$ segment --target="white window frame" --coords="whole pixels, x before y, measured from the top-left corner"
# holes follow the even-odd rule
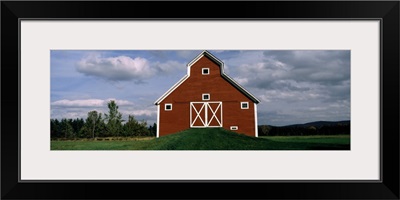
[[[249,102],[241,102],[241,109],[249,109]],[[242,106],[245,104],[247,104],[247,107],[245,108]]]
[[[210,69],[209,68],[202,68],[202,75],[209,75],[210,73]],[[204,73],[204,70],[207,69],[208,71],[208,73]]]
[[[166,103],[164,109],[166,111],[172,111],[172,103]],[[167,109],[167,106],[171,106],[171,109]]]
[[[238,126],[230,126],[230,130],[238,130]]]
[[[208,93],[203,93],[202,96],[202,100],[206,100],[207,101],[211,99],[210,94]],[[207,99],[204,98],[205,95],[208,95],[209,98]]]

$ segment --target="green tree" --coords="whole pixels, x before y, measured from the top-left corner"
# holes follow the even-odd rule
[[[147,122],[144,120],[143,120],[139,123],[138,124],[138,130],[137,132],[139,136],[150,136],[150,132],[147,127]]]
[[[124,135],[127,136],[148,136],[152,134],[147,126],[147,122],[144,120],[140,121],[140,122],[135,119],[133,115],[129,115],[128,120],[124,125],[123,127],[124,129]]]
[[[107,134],[107,129],[106,125],[104,121],[101,117],[101,115],[99,121],[99,122],[97,126],[96,125],[96,130],[95,130],[97,135],[100,137],[110,136],[108,135]]]
[[[263,135],[268,136],[269,130],[270,132],[270,127],[266,125],[261,125],[261,128]]]
[[[121,130],[122,124],[121,126],[122,119],[122,115],[118,110],[119,107],[118,106],[115,102],[116,101],[111,100],[108,104],[109,111],[108,114],[105,114],[105,119],[107,122],[107,129],[111,135],[115,136],[119,136],[119,134]]]
[[[80,133],[81,133],[80,131],[84,125],[85,121],[84,123],[84,119],[81,118],[77,118],[71,121],[71,126],[73,127],[73,131],[75,135],[75,136],[79,137],[83,137],[82,136]]]
[[[150,133],[151,136],[156,136],[157,131],[157,127],[156,123],[153,123],[153,126],[150,125],[148,129]]]
[[[59,123],[58,119],[51,119],[51,139],[58,138],[62,137],[62,134],[60,130],[60,121]]]
[[[128,121],[125,123],[123,127],[124,127],[124,131],[123,131],[125,136],[133,136],[137,135],[138,127],[139,125],[137,121],[134,117],[133,115],[129,115],[128,117]]]
[[[154,123],[152,129],[153,136],[156,136],[157,132],[157,125],[158,124]]]
[[[64,136],[65,138],[69,138],[73,137],[73,129],[69,121],[71,120],[63,119],[62,119],[60,124],[61,132]]]
[[[101,118],[101,114],[94,110],[95,111],[92,111],[88,112],[88,115],[86,121],[86,125],[85,129],[88,134],[89,135],[93,138],[95,137],[95,133],[96,127],[97,126],[100,124]]]

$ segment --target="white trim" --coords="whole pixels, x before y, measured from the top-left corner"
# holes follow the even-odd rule
[[[261,101],[253,95],[248,91],[232,78],[228,75],[224,73],[226,72],[222,72],[222,76],[228,79],[228,81],[232,83],[232,84],[237,86],[236,88],[240,90],[251,97],[250,99],[251,99],[257,103],[258,103]]]
[[[191,61],[187,64],[188,74],[189,76],[190,74],[190,67],[204,56],[204,52],[206,51],[204,51],[198,55]]]
[[[238,130],[238,126],[230,126],[230,130]]]
[[[191,128],[192,126],[191,127],[192,118],[192,107],[191,109],[192,105],[192,102],[190,102],[189,107],[190,113],[189,124]]]
[[[243,109],[249,109],[249,102],[241,102],[240,106],[242,110]],[[245,104],[247,104],[247,107],[245,108],[242,106]]]
[[[257,105],[258,104],[254,103],[254,112],[255,126],[255,137],[258,137],[258,124],[257,109]]]
[[[206,102],[198,101],[196,102],[189,102],[192,103],[222,103],[222,101],[208,101]]]
[[[202,100],[204,100],[209,101],[211,98],[209,93],[203,93],[202,96]],[[207,99],[204,98],[205,95],[208,95],[209,98]]]
[[[202,68],[202,75],[209,75],[210,73],[210,68]],[[207,69],[207,73],[204,73],[204,70]]]
[[[208,103],[206,103],[204,104],[205,110],[205,119],[203,123],[203,125],[204,123],[207,128],[209,124],[208,121],[208,106],[209,108]]]
[[[223,114],[222,109],[222,102],[220,101],[215,101],[211,102],[190,102],[190,121],[189,123],[191,128],[198,128],[217,127],[223,127],[223,122],[222,118]],[[210,126],[211,121],[215,118],[219,125],[220,126]],[[199,118],[200,120],[203,125],[201,126],[194,126],[194,124]],[[210,104],[216,104],[214,103],[218,103],[218,107],[214,110],[211,108]],[[201,108],[198,111],[194,105],[195,104],[202,104]],[[209,108],[212,114],[212,116],[210,120],[208,118],[208,108]],[[205,113],[204,120],[201,118],[200,114],[203,110],[203,108]],[[192,121],[193,114],[192,110],[196,111],[196,117]],[[218,119],[217,114],[217,110],[220,109],[220,120]]]
[[[254,102],[258,103],[261,101],[244,88],[232,78],[226,74],[225,75],[224,68],[224,63],[209,52],[205,50],[204,50],[190,62],[187,65],[187,74],[180,80],[175,84],[160,97],[154,102],[155,105],[159,104],[187,79],[188,78],[190,77],[191,70],[191,66],[204,56],[206,56],[218,64],[220,67],[221,76],[227,80],[229,82],[237,89],[242,92]]]
[[[173,107],[172,108],[172,103],[165,103],[164,110],[167,111],[172,111]],[[171,108],[169,109],[167,109],[167,106],[171,106]]]
[[[156,105],[157,105],[161,102],[168,96],[178,87],[188,78],[189,78],[189,75],[186,75],[183,77],[168,90],[153,103]]]
[[[196,112],[196,116],[194,120],[190,122],[190,126],[193,127],[205,127],[207,126],[206,122],[204,122],[200,115],[201,111],[205,108],[205,115],[205,119],[207,119],[207,112],[206,103],[203,103],[203,104],[199,110],[198,110],[194,107],[194,103],[191,102],[190,105],[191,105],[190,109],[192,109],[192,106],[195,112]],[[203,125],[204,126],[193,126],[193,125],[196,121],[199,118]],[[192,119],[191,117],[190,119]]]
[[[200,59],[204,56],[206,56],[215,62],[220,66],[220,72],[222,76],[223,77],[224,77],[236,87],[236,88],[245,93],[245,95],[246,95],[250,96],[250,100],[251,99],[257,103],[258,103],[261,101],[244,88],[232,78],[224,72],[224,63],[216,57],[206,50],[205,50],[202,52],[196,57],[187,65],[188,69],[188,74],[190,77],[190,69],[192,65],[193,65]]]
[[[189,68],[199,60],[205,55],[218,64],[218,65],[223,66],[223,62],[217,58],[209,52],[206,50],[203,51],[191,61],[189,62],[187,66],[189,67]]]
[[[210,109],[210,112],[211,110],[213,116],[211,117],[209,122],[208,122],[207,127],[209,127],[209,125],[213,119],[214,117],[215,119],[218,123],[219,124],[222,126],[222,124],[220,120],[219,121],[217,115],[216,117],[217,110],[221,107],[222,103],[219,103],[219,104],[215,110],[215,113],[213,110],[210,105],[211,104],[207,104],[207,105]],[[206,113],[206,119],[208,120],[208,115],[207,117],[208,110]],[[221,114],[222,116],[222,112],[221,110]]]
[[[223,109],[222,111],[223,105],[221,101],[221,108],[220,106],[221,112],[221,121],[220,124],[222,128],[223,126]]]
[[[157,122],[156,126],[157,124],[157,130],[156,135],[157,139],[159,137],[159,133],[160,121],[160,105],[157,105],[157,111],[158,113],[157,118]]]

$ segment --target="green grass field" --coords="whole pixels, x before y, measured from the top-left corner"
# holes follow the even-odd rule
[[[139,140],[115,141],[94,141],[90,140],[84,141],[51,141],[51,150],[350,150],[350,135],[328,136],[272,136],[274,137],[265,136],[257,138],[251,137],[225,130],[221,128],[213,128],[211,129],[190,129],[174,134],[158,138]]]

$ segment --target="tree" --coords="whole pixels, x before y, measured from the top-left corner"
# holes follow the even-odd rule
[[[262,130],[263,135],[268,136],[268,135],[270,128],[270,127],[266,125],[262,125],[261,128],[261,132]]]
[[[104,121],[101,117],[101,115],[99,121],[98,125],[96,125],[96,130],[95,130],[97,135],[101,137],[108,136],[107,134],[107,130],[106,125]]]
[[[152,129],[153,127],[152,132],[153,132],[153,136],[156,136],[157,132],[157,125],[158,124],[154,123]]]
[[[61,129],[61,133],[63,134],[65,138],[68,138],[73,136],[73,129],[69,121],[70,120],[64,119],[62,119],[60,125]]]
[[[133,115],[129,115],[128,117],[128,121],[124,124],[123,129],[124,127],[124,131],[123,131],[125,136],[146,136],[150,135],[150,132],[148,128],[147,127],[147,122],[143,120],[140,122],[139,122],[135,119]]]
[[[71,121],[71,125],[73,129],[73,131],[75,135],[75,136],[79,137],[83,137],[82,136],[80,131],[84,125],[85,121],[84,123],[84,119],[80,118],[77,118]]]
[[[132,136],[137,135],[138,127],[139,125],[137,121],[134,117],[133,115],[129,115],[128,117],[128,121],[124,124],[124,135],[127,136]]]
[[[59,123],[58,119],[51,119],[51,139],[62,137],[60,129],[60,121]]]
[[[108,103],[109,113],[107,114],[105,114],[105,119],[107,122],[107,129],[110,133],[110,134],[114,136],[118,136],[121,129],[122,115],[118,110],[119,107],[117,105],[114,100],[112,100]]]
[[[88,116],[86,120],[86,124],[85,130],[86,128],[87,133],[89,133],[94,139],[95,135],[96,126],[100,123],[101,119],[101,114],[94,110],[95,111],[92,111],[88,112]]]
[[[151,136],[156,136],[157,130],[157,126],[155,122],[152,127],[151,124],[148,129],[149,131]]]
[[[150,132],[147,127],[147,122],[144,120],[143,120],[139,123],[138,124],[138,132],[137,132],[139,136],[149,136],[150,134]]]

